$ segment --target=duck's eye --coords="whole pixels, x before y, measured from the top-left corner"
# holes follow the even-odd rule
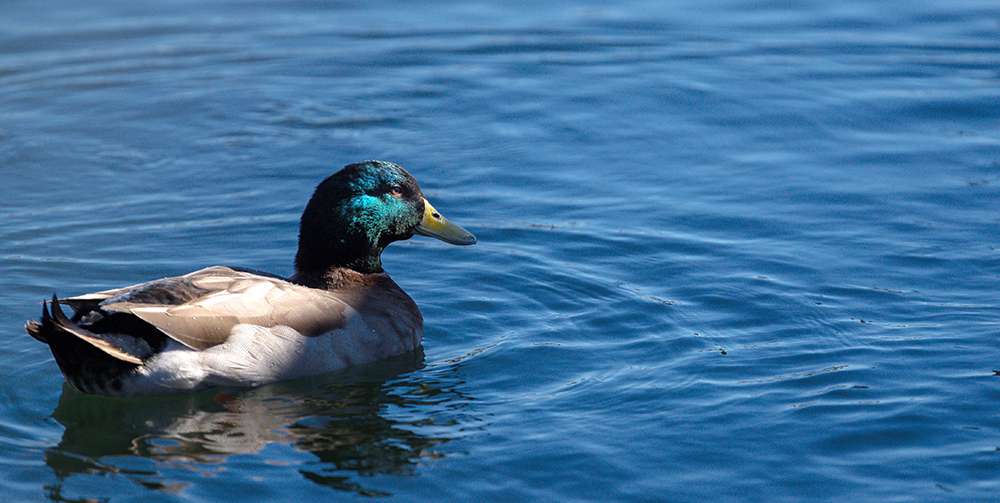
[[[396,196],[398,197],[403,195],[403,190],[401,186],[393,186],[389,189],[388,193],[391,195]]]

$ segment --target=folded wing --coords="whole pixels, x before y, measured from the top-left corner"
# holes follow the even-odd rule
[[[319,335],[344,326],[347,304],[332,293],[293,284],[279,278],[254,274],[223,267],[211,267],[182,276],[66,299],[66,303],[76,310],[82,306],[98,303],[101,309],[109,313],[129,313],[150,324],[169,337],[192,349],[203,350],[223,343],[228,339],[234,327],[240,324],[248,324],[268,328],[285,325],[305,336]]]

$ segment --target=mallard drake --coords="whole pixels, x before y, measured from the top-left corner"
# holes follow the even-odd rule
[[[378,160],[349,165],[320,183],[302,214],[294,274],[289,278],[236,267],[211,267],[177,277],[161,279],[123,288],[45,302],[40,322],[29,321],[25,328],[32,337],[48,345],[68,383],[84,393],[111,395],[151,394],[198,390],[221,386],[252,386],[317,374],[400,355],[420,346],[424,322],[416,304],[382,269],[381,253],[388,244],[420,234],[460,246],[476,243],[475,236],[445,219],[425,198],[413,177],[400,166]],[[72,317],[64,315],[62,304],[72,308]]]

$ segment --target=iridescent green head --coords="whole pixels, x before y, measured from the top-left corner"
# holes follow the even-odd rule
[[[469,245],[476,242],[475,237],[460,227],[447,221],[427,201],[413,177],[398,165],[381,161],[367,161],[347,166],[320,183],[302,215],[297,256],[295,266],[298,274],[320,274],[332,268],[347,267],[363,273],[382,272],[380,254],[387,245],[394,241],[408,239],[414,234],[430,236],[455,245]]]

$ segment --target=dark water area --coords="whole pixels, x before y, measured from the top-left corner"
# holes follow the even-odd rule
[[[314,501],[378,499],[408,501],[991,501],[1000,488],[1000,364],[998,360],[1000,256],[1000,8],[993,2],[550,2],[533,6],[512,2],[56,2],[0,4],[0,266],[3,278],[0,349],[0,491],[13,501]],[[301,212],[316,183],[344,165],[366,159],[385,159],[409,168],[434,206],[480,238],[474,247],[457,248],[419,237],[390,246],[382,258],[387,271],[418,303],[426,320],[423,350],[384,362],[290,383],[165,397],[116,399],[85,396],[67,387],[47,349],[22,331],[46,297],[107,289],[223,264],[290,274]]]

